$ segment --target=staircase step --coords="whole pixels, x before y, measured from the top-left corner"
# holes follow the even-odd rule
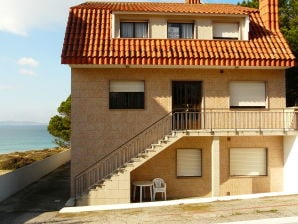
[[[137,157],[140,158],[147,158],[148,156],[149,155],[145,152],[141,153],[139,153]]]
[[[152,148],[161,147],[163,146],[160,144],[151,144]]]
[[[171,132],[159,140],[152,144],[146,149],[141,152],[135,157],[131,158],[129,162],[127,162],[120,167],[115,170],[114,172],[90,186],[88,190],[90,191],[91,195],[93,195],[95,190],[96,191],[105,191],[110,188],[109,187],[113,185],[112,181],[118,180],[117,177],[118,179],[121,175],[125,175],[128,173],[132,171],[141,165],[160,152],[183,136],[183,134],[180,134],[175,132]],[[86,191],[87,195],[89,194]],[[83,196],[80,197],[83,198]],[[81,203],[84,204],[84,202]]]
[[[124,164],[126,165],[124,166],[129,167],[134,167],[134,163],[132,162],[128,162]]]

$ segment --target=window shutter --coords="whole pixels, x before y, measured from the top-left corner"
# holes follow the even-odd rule
[[[110,92],[144,92],[144,81],[110,81]]]
[[[216,40],[216,38],[225,39],[225,38],[230,39],[239,39],[239,24],[237,23],[213,23],[213,36]]]
[[[265,107],[266,105],[266,98],[265,83],[263,82],[231,82],[230,85],[230,106],[239,107]]]
[[[177,152],[177,176],[201,176],[201,160],[202,162],[201,154],[201,150],[199,149],[178,149]]]
[[[264,148],[231,148],[230,151],[230,175],[233,176],[242,176],[240,175],[248,176],[252,176],[267,175],[267,150]]]

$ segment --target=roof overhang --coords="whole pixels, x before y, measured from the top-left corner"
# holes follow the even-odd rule
[[[289,67],[274,66],[203,66],[183,65],[98,65],[90,64],[92,65],[84,64],[70,64],[68,65],[72,68],[87,68],[91,69],[98,68],[96,69],[115,68],[119,68],[123,69],[136,68],[150,69],[154,68],[163,69],[218,69],[222,70],[226,69],[230,70],[235,69],[252,69],[257,70],[255,69],[262,70],[285,70],[292,67],[288,66]]]

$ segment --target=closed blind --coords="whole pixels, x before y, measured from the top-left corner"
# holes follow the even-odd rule
[[[253,106],[261,107],[265,107],[266,105],[266,98],[265,83],[263,82],[231,82],[230,85],[230,106],[245,107],[255,107]]]
[[[144,92],[144,81],[110,81],[110,92]]]
[[[177,152],[177,176],[201,176],[201,149],[178,149]]]
[[[238,175],[252,176],[267,175],[267,150],[264,148],[231,148],[230,151],[230,175],[235,175],[240,176]]]
[[[216,38],[222,38],[235,39],[239,39],[239,24],[237,23],[213,23],[213,37]]]

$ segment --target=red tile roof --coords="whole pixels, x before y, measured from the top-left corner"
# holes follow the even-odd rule
[[[123,2],[87,2],[70,9],[69,17],[66,31],[62,54],[62,64],[69,64],[118,65],[182,65],[205,66],[271,66],[290,67],[295,65],[295,59],[288,45],[279,30],[270,31],[265,28],[260,16],[259,10],[240,6],[223,4],[197,4],[171,3],[153,3],[137,2],[133,3]],[[221,40],[177,39],[139,39],[111,38],[111,13],[114,11],[171,13],[215,14],[244,15],[249,15],[250,19],[250,34],[249,41]]]

